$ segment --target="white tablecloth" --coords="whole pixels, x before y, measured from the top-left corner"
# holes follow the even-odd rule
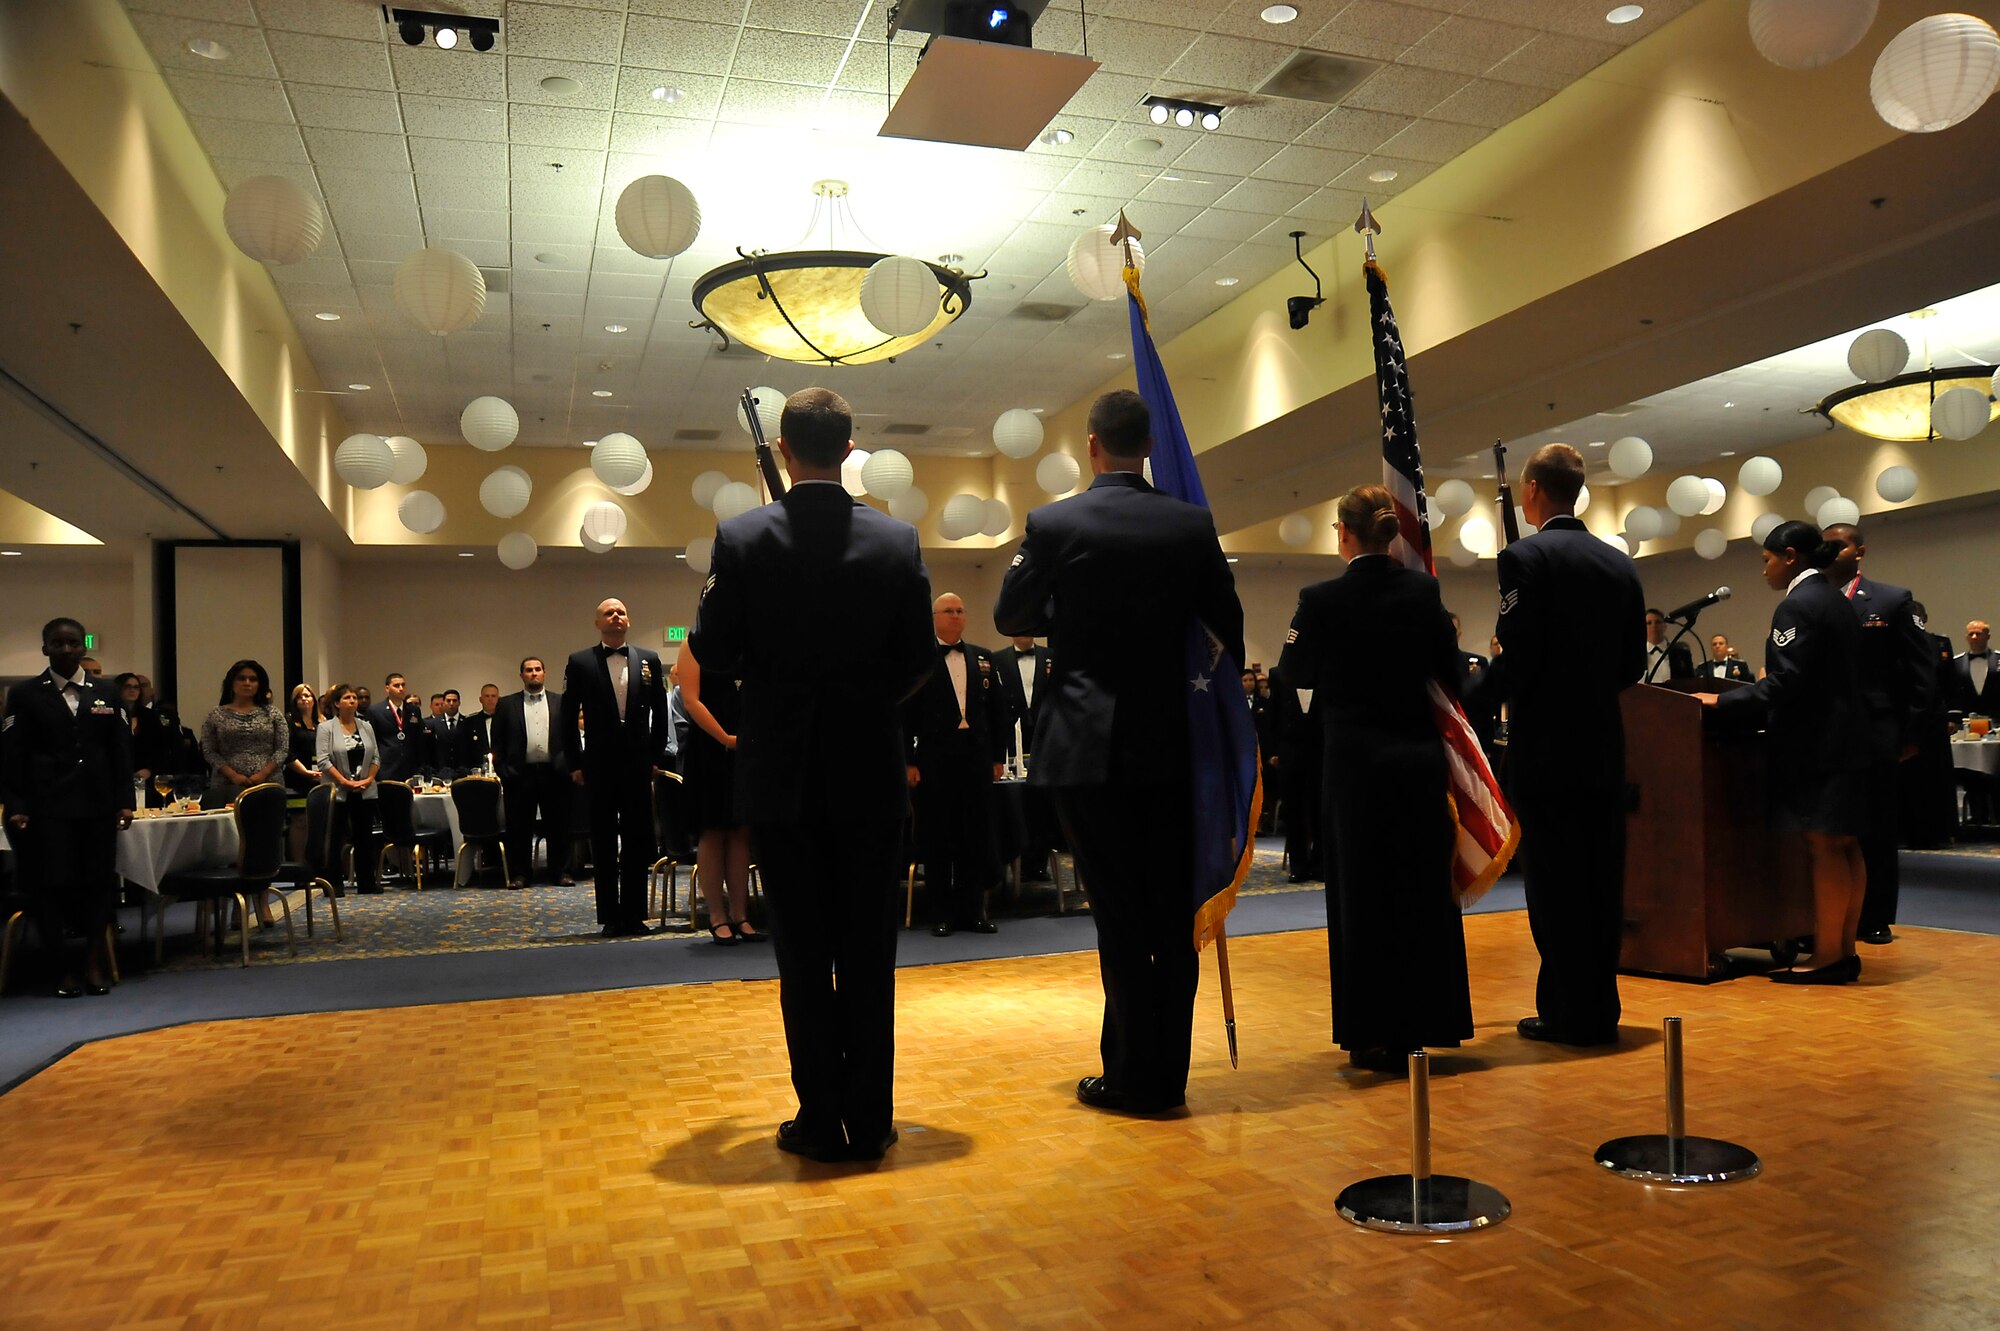
[[[443,829],[449,831],[455,852],[463,843],[455,803],[448,792],[416,794],[413,799],[412,818],[418,832]]]
[[[211,813],[139,819],[117,837],[116,872],[129,881],[156,892],[167,874],[184,869],[233,865],[239,848],[233,814],[223,810]]]
[[[1983,740],[1966,740],[1954,739],[1950,746],[1953,762],[1956,767],[1980,771],[1990,776],[2000,776],[2000,741],[1990,737]]]

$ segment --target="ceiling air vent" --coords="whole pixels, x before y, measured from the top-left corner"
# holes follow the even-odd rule
[[[479,269],[488,293],[508,293],[511,287],[511,268],[484,268]]]
[[[703,428],[681,428],[675,430],[672,439],[679,441],[713,441],[719,438],[721,433],[719,429]]]
[[[893,423],[883,427],[881,433],[888,435],[919,436],[929,433],[931,429],[930,424],[902,423]]]
[[[1381,62],[1337,54],[1300,50],[1255,90],[1256,95],[1288,98],[1338,105],[1382,66]]]
[[[1064,322],[1079,311],[1083,307],[1047,302],[1022,302],[1008,316],[1029,321],[1052,323]]]

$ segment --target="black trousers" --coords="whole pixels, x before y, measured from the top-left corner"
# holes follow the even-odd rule
[[[378,839],[374,824],[376,809],[375,801],[356,797],[336,798],[331,824],[332,842],[329,848],[330,866],[337,872],[342,846],[351,846],[354,851],[354,867],[358,891],[375,891],[378,856]]]
[[[804,822],[752,823],[752,838],[770,911],[783,1021],[802,1130],[811,1138],[828,1142],[844,1135],[851,1144],[877,1143],[890,1129],[893,1116],[894,1001],[900,862],[902,855],[901,819],[857,814],[821,814]]]
[[[1867,822],[1860,837],[1866,876],[1866,887],[1858,928],[1862,934],[1892,927],[1896,919],[1900,885],[1899,851],[1901,814],[1899,771],[1901,764],[1891,760],[1871,764],[1867,772]]]
[[[921,768],[921,779],[912,794],[920,856],[924,864],[926,884],[938,921],[960,926],[985,917],[984,897],[999,875],[995,855],[991,761],[974,746],[971,731],[949,732],[941,741],[927,740],[930,749]]]
[[[508,863],[516,881],[526,883],[533,878],[533,837],[538,816],[545,824],[549,879],[562,875],[569,851],[569,815],[575,786],[567,774],[549,763],[526,764],[519,775],[506,778],[503,784],[506,826],[505,840]]]
[[[26,828],[8,834],[17,852],[19,879],[30,901],[30,913],[44,944],[65,972],[72,968],[71,934],[87,942],[99,939],[112,918],[116,893],[115,855],[116,817],[77,818],[34,814]]]
[[[596,918],[601,925],[636,925],[644,923],[647,873],[657,854],[653,815],[650,766],[635,764],[621,767],[602,765],[586,770],[596,901]]]
[[[1104,1078],[1113,1088],[1134,1096],[1173,1104],[1184,1099],[1189,1070],[1193,1007],[1199,979],[1198,956],[1193,943],[1192,860],[1190,790],[1183,782],[1160,786],[1115,785],[1054,790],[1056,808],[1092,905],[1105,1001],[1100,1045]]]
[[[1608,1039],[1615,1033],[1621,1010],[1616,978],[1623,935],[1623,880],[1627,845],[1624,779],[1591,781],[1566,772],[1552,780],[1531,778],[1517,761],[1510,793],[1522,826],[1520,853],[1531,932],[1541,959],[1535,999],[1540,1018],[1559,1035],[1585,1041]]]
[[[1322,762],[1317,754],[1294,756],[1287,755],[1280,765],[1283,788],[1283,812],[1285,827],[1285,851],[1290,875],[1300,877],[1325,877],[1320,823],[1323,816]]]

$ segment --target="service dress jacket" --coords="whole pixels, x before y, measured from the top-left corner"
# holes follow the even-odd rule
[[[14,686],[7,694],[5,718],[0,728],[0,800],[9,815],[76,820],[111,819],[136,806],[130,727],[110,689],[87,679],[79,688],[78,709],[73,715],[63,695],[63,684],[47,669],[41,675]]]

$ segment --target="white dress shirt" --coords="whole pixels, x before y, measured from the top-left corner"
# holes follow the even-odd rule
[[[606,665],[620,718],[624,719],[626,715],[627,693],[630,653],[630,647],[613,649],[610,644],[603,644],[607,650]],[[618,654],[610,654],[615,649]]]
[[[523,698],[525,761],[531,764],[540,763],[545,764],[551,761],[549,738],[551,728],[546,690],[524,691]]]
[[[967,653],[961,641],[956,650],[942,650],[950,646],[939,639],[938,646],[942,651],[960,715],[959,729],[969,729],[969,723],[966,718],[967,702]]]
[[[1967,667],[1973,690],[1976,694],[1983,691],[1989,674],[1991,663],[1990,652],[1975,655],[1967,653]],[[76,707],[72,701],[72,710]]]
[[[73,677],[64,677],[57,674],[51,666],[47,674],[57,683],[72,716],[77,715],[80,710],[81,698],[81,689],[87,680],[87,674],[80,665]]]
[[[1033,706],[1037,669],[1040,660],[1039,653],[1022,653],[1016,659],[1025,702],[1029,708]]]

